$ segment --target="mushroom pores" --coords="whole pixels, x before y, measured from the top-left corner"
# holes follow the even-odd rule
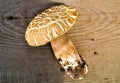
[[[27,42],[30,46],[39,46],[44,45],[49,42],[62,35],[68,31],[74,24],[76,21],[78,13],[77,12],[75,8],[73,7],[62,5],[58,5],[60,6],[55,6],[48,9],[47,9],[41,13],[39,14],[31,21],[26,30],[25,37],[25,38]]]

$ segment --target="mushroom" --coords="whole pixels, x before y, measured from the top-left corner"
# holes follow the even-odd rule
[[[85,75],[88,71],[88,68],[86,63],[78,53],[74,46],[72,42],[65,34],[75,23],[77,18],[78,14],[75,8],[70,6],[62,5],[58,5],[60,6],[55,6],[48,9],[47,9],[40,14],[39,14],[31,21],[26,30],[25,37],[25,38],[27,42],[30,46],[41,46],[47,44],[49,42],[50,42],[55,55],[55,56],[69,77],[73,79],[83,79]]]

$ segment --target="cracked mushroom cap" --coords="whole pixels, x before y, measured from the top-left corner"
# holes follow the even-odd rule
[[[75,8],[73,7],[62,5],[58,6],[55,6],[48,9],[47,9],[40,14],[39,14],[31,21],[26,30],[25,37],[25,38],[27,42],[30,46],[39,46],[44,45],[49,42],[62,35],[65,33],[73,26],[76,21],[78,13],[77,13]]]

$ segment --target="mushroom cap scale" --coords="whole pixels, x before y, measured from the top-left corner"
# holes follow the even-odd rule
[[[30,46],[39,46],[44,45],[49,42],[62,35],[68,31],[74,24],[76,21],[78,13],[77,12],[75,8],[70,6],[61,5],[59,6],[55,6],[48,9],[47,9],[40,14],[39,14],[31,21],[26,30],[25,37],[25,38],[27,42]]]

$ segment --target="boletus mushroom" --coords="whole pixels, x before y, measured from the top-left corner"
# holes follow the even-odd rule
[[[65,34],[74,24],[76,21],[78,14],[75,8],[70,6],[62,5],[58,5],[60,6],[54,6],[48,9],[47,9],[40,14],[39,14],[31,21],[26,30],[25,37],[25,38],[27,42],[30,46],[41,46],[47,44],[49,42],[50,42],[55,55],[55,56],[67,74],[68,75],[73,79],[83,79],[85,75],[88,71],[88,69],[87,65],[80,55],[79,55],[72,42]]]

